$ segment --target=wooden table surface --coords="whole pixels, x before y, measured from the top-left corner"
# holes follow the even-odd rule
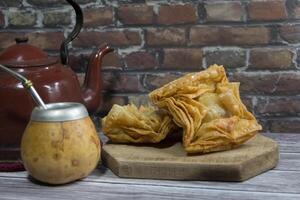
[[[4,173],[0,173],[0,199],[28,199],[32,200],[37,199],[134,199],[181,199],[179,200],[188,199],[226,199],[230,200],[239,199],[251,199],[256,200],[260,199],[285,200],[293,199],[300,200],[300,134],[271,134],[263,134],[277,140],[280,146],[280,158],[279,163],[275,169],[262,174],[244,182],[237,183],[227,182],[188,181],[175,181],[157,180],[135,179],[125,179],[116,177],[110,170],[100,167],[93,172],[89,177],[84,180],[61,186],[54,186],[40,185],[29,179],[26,172]]]

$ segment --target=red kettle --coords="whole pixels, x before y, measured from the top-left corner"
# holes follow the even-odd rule
[[[102,86],[101,71],[101,63],[104,55],[114,50],[106,44],[102,45],[91,55],[87,69],[83,86],[81,86],[75,73],[67,66],[68,62],[68,51],[67,44],[73,40],[79,33],[83,24],[83,16],[81,8],[72,0],[67,0],[72,6],[76,13],[76,26],[70,34],[62,44],[60,51],[60,63],[57,58],[49,57],[45,52],[38,48],[29,44],[27,38],[16,38],[16,44],[9,47],[0,54],[0,64],[1,64],[19,73],[33,82],[37,91],[41,96],[45,103],[66,102],[78,102],[84,104],[90,113],[97,111],[101,103],[101,90]],[[29,94],[23,88],[22,84],[5,72],[0,71],[0,160],[15,160],[20,158],[20,154],[19,150],[22,134],[30,118],[30,114],[33,109],[35,104]]]

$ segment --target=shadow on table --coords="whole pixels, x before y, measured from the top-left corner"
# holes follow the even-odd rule
[[[92,176],[96,176],[98,177],[104,175],[108,169],[104,167],[100,162],[99,164],[90,175],[84,178],[73,181],[68,183],[60,184],[51,184],[42,182],[34,178],[30,175],[27,177],[30,182],[41,186],[51,186],[49,187],[63,186],[61,185],[65,186],[73,184],[76,182],[80,182],[84,180],[86,180],[92,177]]]

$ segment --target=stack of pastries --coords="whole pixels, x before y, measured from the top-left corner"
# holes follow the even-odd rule
[[[223,66],[213,65],[204,71],[188,74],[161,87],[151,92],[149,97],[153,105],[149,106],[142,106],[139,108],[132,104],[124,106],[114,105],[109,113],[102,121],[103,132],[112,142],[121,143],[157,143],[164,139],[169,134],[173,132],[179,127],[183,129],[182,145],[187,153],[206,153],[231,149],[243,143],[255,135],[258,131],[262,129],[255,118],[247,109],[240,99],[238,82],[229,82]]]

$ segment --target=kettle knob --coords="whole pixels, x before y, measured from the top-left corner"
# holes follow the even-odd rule
[[[15,40],[17,44],[22,43],[27,43],[28,41],[28,37],[17,37],[19,38],[15,38]]]

